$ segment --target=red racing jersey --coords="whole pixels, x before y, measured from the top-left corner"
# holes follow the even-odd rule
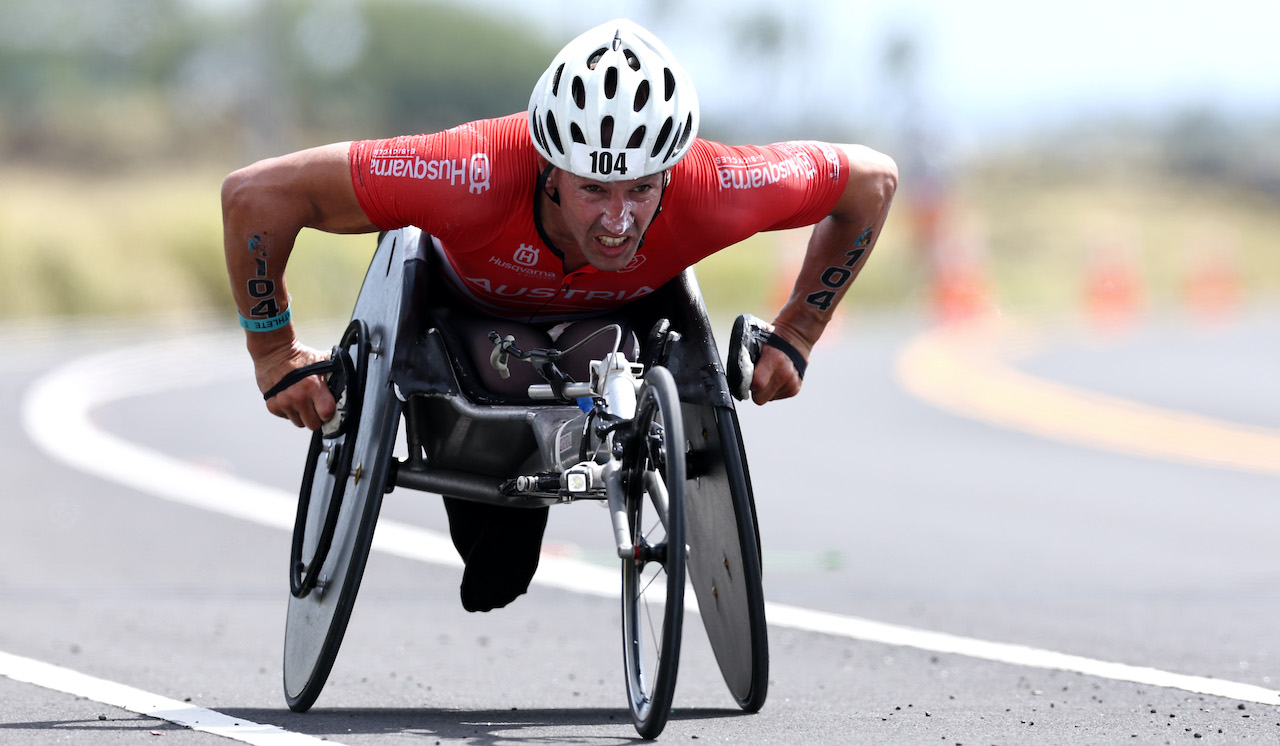
[[[619,271],[601,271],[590,265],[566,273],[561,257],[542,240],[535,218],[535,199],[542,164],[528,134],[526,113],[479,121],[434,134],[354,142],[348,153],[355,193],[365,214],[381,230],[415,226],[434,237],[451,285],[483,312],[526,321],[552,321],[604,312],[649,294],[703,258],[759,232],[813,225],[830,212],[849,178],[845,151],[824,142],[789,142],[763,146],[729,146],[700,139],[673,169],[658,213],[632,263]]]

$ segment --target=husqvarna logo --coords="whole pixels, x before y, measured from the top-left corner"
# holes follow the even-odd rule
[[[469,192],[474,193],[480,193],[489,190],[491,172],[490,161],[487,153],[482,152],[472,155],[470,166],[470,185]]]
[[[535,266],[538,262],[539,256],[539,250],[531,245],[523,244],[516,250],[513,258],[516,263],[529,267]]]
[[[489,190],[492,173],[491,161],[487,153],[475,153],[470,158],[450,159],[425,159],[419,156],[414,148],[387,148],[374,152],[370,160],[369,168],[372,175],[389,177],[433,181],[445,181],[451,186],[466,186],[471,194],[478,194]]]

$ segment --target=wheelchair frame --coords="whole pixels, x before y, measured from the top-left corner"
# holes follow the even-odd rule
[[[337,655],[359,588],[384,492],[401,487],[501,505],[533,507],[564,502],[560,497],[505,494],[500,485],[511,476],[544,470],[559,424],[580,412],[574,405],[495,402],[479,389],[464,361],[449,357],[447,317],[426,310],[439,291],[432,238],[413,227],[381,234],[343,342],[357,348],[364,384],[355,430],[329,442],[315,433],[305,468],[290,570],[292,592],[286,626],[284,677],[286,699],[293,710],[302,712],[314,705]],[[754,498],[737,415],[694,273],[690,270],[625,310],[635,330],[656,329],[642,344],[641,359],[647,369],[658,364],[670,370],[678,393],[686,443],[685,495],[687,570],[717,662],[732,696],[745,711],[758,711],[767,696],[768,649]],[[392,457],[392,447],[403,416],[408,457],[402,462]],[[310,569],[311,587],[297,587],[307,557],[322,557],[323,570]],[[653,728],[636,723],[643,737],[654,738]]]

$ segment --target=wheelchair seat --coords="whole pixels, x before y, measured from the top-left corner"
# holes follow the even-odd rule
[[[439,301],[454,298],[432,265],[436,260],[429,244],[430,236],[422,235],[424,245],[406,260],[402,316],[390,374],[398,398],[405,403],[406,436],[411,467],[427,464],[435,468],[500,478],[550,469],[541,456],[559,424],[580,414],[577,406],[496,393],[485,387],[467,345],[451,321],[459,311]]]

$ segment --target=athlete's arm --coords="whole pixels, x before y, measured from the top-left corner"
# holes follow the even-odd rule
[[[879,236],[897,186],[897,167],[890,157],[863,146],[840,145],[847,155],[850,175],[844,191],[829,214],[813,227],[803,264],[790,297],[774,320],[775,332],[796,347],[806,360],[834,314],[834,310],[866,262]],[[788,357],[772,346],[764,346],[755,369],[751,387],[753,400],[758,404],[793,396],[800,391],[801,378]]]
[[[241,315],[250,320],[277,317],[290,306],[284,277],[286,264],[300,230],[307,227],[337,233],[357,233],[375,230],[356,199],[348,164],[348,144],[340,143],[264,160],[228,175],[222,186],[225,258],[234,298]],[[247,347],[254,361],[258,387],[265,392],[291,370],[324,358],[324,354],[300,344],[291,322],[269,332],[246,331]],[[314,375],[267,401],[268,411],[314,430],[334,413],[335,404],[322,380]]]

